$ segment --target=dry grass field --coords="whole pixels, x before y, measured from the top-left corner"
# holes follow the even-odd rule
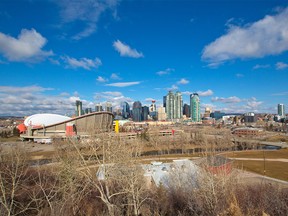
[[[264,158],[264,157],[268,159],[288,159],[288,149],[282,149],[278,150],[267,150],[263,151],[259,150],[255,151],[243,151],[231,152],[223,154],[224,155],[227,157],[234,158]]]
[[[282,162],[269,161],[265,161],[265,164],[266,176],[282,180],[287,181],[288,181],[288,163]],[[264,175],[264,161],[248,161],[238,160],[234,162],[234,165],[238,168],[243,168],[244,170]]]

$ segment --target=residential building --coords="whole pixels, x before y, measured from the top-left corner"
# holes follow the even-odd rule
[[[181,119],[183,116],[183,103],[181,91],[180,93],[179,91],[175,93],[175,100],[174,107],[175,105],[174,110],[175,110],[174,113],[174,119]]]
[[[174,105],[175,101],[174,97],[175,97],[173,92],[171,91],[170,90],[168,94],[167,94],[165,98],[166,98],[166,104],[165,102],[166,108],[165,106],[166,110],[167,119],[173,119],[174,115]]]
[[[278,104],[278,114],[281,118],[285,117],[285,108],[284,104]]]
[[[200,99],[198,94],[196,93],[194,93],[190,95],[190,105],[191,113],[190,111],[191,119],[194,122],[201,122],[200,104]]]
[[[182,96],[181,92],[176,92],[175,95],[172,91],[168,91],[170,92],[166,95],[166,109],[167,119],[172,119],[170,120],[177,119],[181,119],[183,116],[183,103]]]

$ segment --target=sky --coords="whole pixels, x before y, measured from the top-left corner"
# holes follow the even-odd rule
[[[0,0],[0,115],[26,116],[38,113],[53,113],[67,115],[74,114],[75,100],[82,100],[84,108],[94,108],[97,103],[111,102],[115,109],[124,101],[130,102],[139,101],[144,105],[151,105],[151,100],[155,100],[158,106],[163,105],[163,98],[169,90],[182,92],[184,103],[190,104],[189,95],[194,92],[199,93],[202,111],[206,107],[228,113],[235,112],[277,113],[277,104],[282,103],[288,106],[288,1],[278,0],[121,0]]]

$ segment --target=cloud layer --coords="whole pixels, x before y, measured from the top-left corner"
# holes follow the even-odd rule
[[[183,78],[177,82],[178,86],[180,84],[181,85],[185,85],[189,83],[189,80]]]
[[[62,58],[66,64],[66,68],[74,68],[72,69],[82,68],[88,70],[90,70],[94,68],[98,68],[102,63],[100,59],[98,58],[92,59],[86,58],[82,58],[78,59],[67,56],[63,56]]]
[[[46,88],[39,86],[26,86],[22,87],[14,86],[0,86],[0,104],[1,102],[0,111],[0,115],[26,116],[38,113],[45,113],[66,114],[73,115],[75,108],[75,101],[80,99],[77,94],[72,95],[65,93],[58,95],[54,95],[46,94],[54,89],[50,88]],[[83,107],[87,107],[91,106],[91,102],[82,99]]]
[[[132,48],[128,45],[124,43],[123,43],[119,40],[115,41],[114,40],[113,46],[117,52],[118,51],[121,54],[119,55],[125,57],[140,58],[145,56],[140,52],[139,52],[135,49]]]
[[[111,0],[107,1],[97,0],[58,0],[54,1],[59,5],[61,10],[60,14],[63,23],[68,23],[79,22],[84,24],[84,28],[79,32],[73,36],[73,39],[78,40],[89,36],[94,33],[97,29],[97,24],[101,15],[105,12],[111,10],[109,11],[115,12],[119,1],[117,0]]]
[[[256,22],[243,27],[237,26],[232,26],[225,35],[218,38],[213,42],[207,45],[203,50],[202,59],[209,62],[214,63],[220,63],[225,61],[232,60],[238,58],[242,59],[249,58],[256,58],[263,57],[269,55],[276,55],[288,50],[288,27],[287,23],[288,17],[288,8],[287,8],[276,15],[272,16],[268,15],[262,19]]]
[[[171,68],[167,68],[167,69],[156,72],[156,74],[160,76],[165,75],[167,75],[174,71],[175,70]]]
[[[106,84],[106,86],[121,87],[126,87],[134,85],[137,85],[141,83],[138,81],[134,82],[120,82],[114,83]]]
[[[10,61],[19,62],[26,62],[33,63],[41,61],[47,57],[53,55],[53,51],[44,51],[43,48],[47,42],[47,39],[45,38],[39,33],[34,29],[29,30],[27,29],[22,29],[20,34],[15,38],[0,32],[0,53],[6,58]]]

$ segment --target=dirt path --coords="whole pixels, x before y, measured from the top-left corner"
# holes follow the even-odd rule
[[[229,159],[235,160],[239,160],[254,161],[263,161],[264,159],[262,158],[231,158],[231,156]],[[266,161],[283,162],[287,162],[288,164],[288,159],[283,158],[273,159],[265,158],[265,162]]]

